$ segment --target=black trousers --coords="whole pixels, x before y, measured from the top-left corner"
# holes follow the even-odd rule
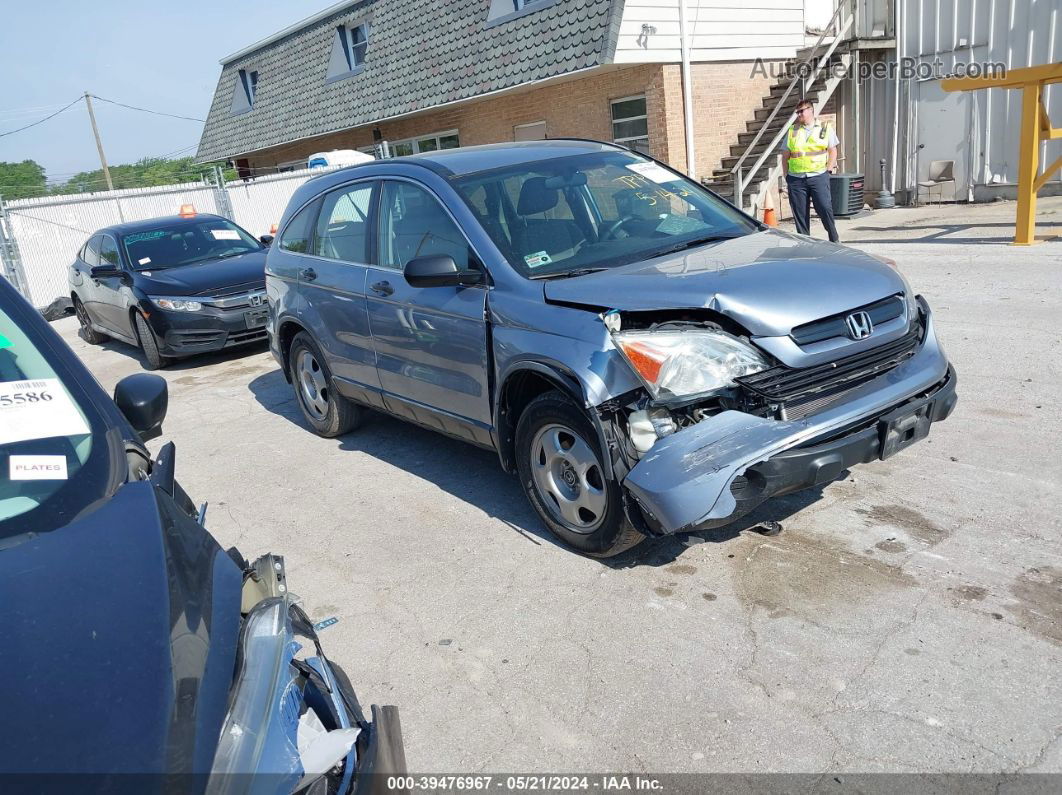
[[[831,242],[838,242],[839,238],[834,221],[829,172],[810,177],[796,177],[788,174],[786,179],[790,204],[798,233],[810,236],[810,209],[812,204],[828,235]]]

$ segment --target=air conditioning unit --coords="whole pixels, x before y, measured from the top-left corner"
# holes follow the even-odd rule
[[[831,176],[831,184],[832,204],[835,217],[847,217],[852,216],[862,211],[864,204],[864,176],[860,174],[836,174]]]

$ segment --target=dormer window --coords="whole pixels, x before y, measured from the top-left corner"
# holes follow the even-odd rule
[[[338,27],[335,34],[326,78],[326,82],[331,82],[343,79],[359,73],[363,70],[367,54],[369,34],[369,26],[365,23]]]
[[[259,74],[257,70],[245,69],[239,69],[230,110],[233,115],[249,112],[254,106]]]

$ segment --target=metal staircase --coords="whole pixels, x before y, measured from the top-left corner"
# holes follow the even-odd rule
[[[793,122],[795,107],[805,97],[813,102],[818,114],[844,78],[842,71],[833,67],[841,63],[846,71],[851,65],[852,54],[837,52],[838,45],[846,39],[854,22],[847,3],[840,3],[814,46],[798,51],[786,72],[794,77],[783,77],[774,84],[751,120],[746,122],[747,131],[738,135],[738,141],[711,176],[703,180],[704,184],[721,194],[730,197],[732,202],[743,209],[755,212],[761,208],[768,188],[780,176],[781,168],[776,152]]]

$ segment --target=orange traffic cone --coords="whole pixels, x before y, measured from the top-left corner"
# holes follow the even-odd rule
[[[766,207],[763,212],[763,221],[767,226],[774,227],[778,225],[776,210],[772,207]]]

